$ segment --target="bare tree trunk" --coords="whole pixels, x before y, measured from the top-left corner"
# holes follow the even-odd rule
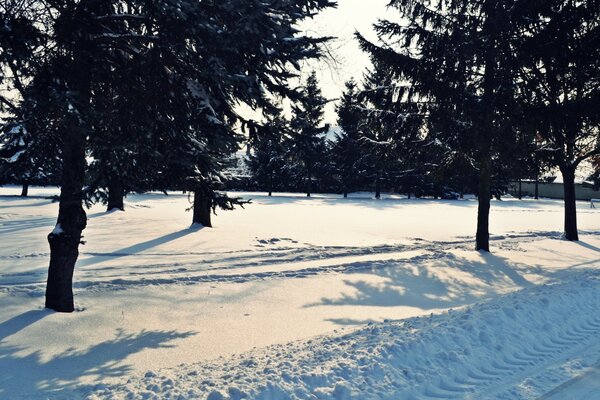
[[[519,177],[518,184],[518,199],[521,200],[522,200],[522,181]]]
[[[380,171],[377,171],[376,177],[375,188],[376,194],[375,192],[375,197],[376,199],[380,199],[381,197],[381,175]]]
[[[20,196],[22,197],[26,197],[28,196],[29,184],[27,181],[25,181],[22,186],[22,191]]]
[[[571,167],[566,166],[561,168],[561,172],[563,177],[565,214],[564,225],[564,235],[567,240],[574,241],[579,241],[578,234],[577,221],[576,202],[575,179],[575,169]]]
[[[268,195],[269,197],[272,196],[273,188],[273,172],[271,172],[269,176],[269,180],[268,184],[269,186],[268,191]]]
[[[55,229],[47,236],[50,247],[50,260],[47,283],[45,307],[61,312],[74,312],[74,305],[72,287],[72,280],[75,264],[79,254],[78,248],[82,238],[82,233],[86,226],[87,220],[86,214],[82,205],[85,170],[85,131],[80,127],[78,122],[73,122],[63,141],[63,162],[58,220]],[[77,120],[76,116],[70,119]]]
[[[489,252],[489,218],[491,194],[490,189],[490,179],[491,175],[490,160],[487,156],[480,162],[480,168],[478,202],[477,230],[476,237],[476,250],[481,250]]]
[[[212,227],[211,218],[212,207],[212,203],[211,199],[200,191],[195,191],[194,194],[193,217],[193,224],[199,224],[205,227]]]
[[[108,192],[107,211],[118,210],[124,211],[124,191],[123,187],[117,179],[110,182],[108,188]]]
[[[495,133],[494,120],[494,111],[496,80],[496,40],[499,31],[495,15],[497,11],[494,2],[486,2],[484,7],[487,14],[483,29],[487,32],[488,39],[487,48],[484,55],[485,67],[483,79],[482,111],[481,115],[480,130],[478,137],[479,165],[480,169],[479,174],[478,213],[477,219],[476,250],[489,252],[489,222],[491,191],[491,183],[492,141]]]
[[[312,181],[312,168],[309,167],[307,173],[306,187],[307,197],[311,197]]]

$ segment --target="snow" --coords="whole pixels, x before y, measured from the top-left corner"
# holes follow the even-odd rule
[[[56,188],[31,188],[32,198],[19,198],[20,188],[0,187],[0,398],[194,398],[257,399],[312,398],[474,398],[529,399],[540,397],[578,376],[584,377],[560,390],[583,390],[600,357],[599,256],[600,210],[589,209],[587,203],[578,204],[582,241],[576,244],[561,240],[562,203],[554,200],[493,201],[491,221],[493,255],[474,252],[472,240],[476,215],[476,201],[411,200],[390,194],[377,202],[370,193],[355,194],[346,200],[334,195],[317,195],[308,199],[299,194],[280,194],[271,198],[259,193],[235,193],[254,200],[246,209],[220,213],[214,220],[215,228],[190,227],[189,198],[184,194],[147,194],[128,197],[125,213],[105,213],[103,206],[92,207],[74,280],[77,311],[67,315],[42,310],[49,251],[45,237],[55,224],[58,204],[44,197],[57,194]]]

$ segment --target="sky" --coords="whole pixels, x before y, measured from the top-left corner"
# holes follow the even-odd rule
[[[321,13],[313,19],[306,22],[302,27],[308,33],[312,35],[335,36],[337,39],[330,43],[335,60],[335,64],[330,60],[304,66],[302,73],[306,78],[313,68],[317,73],[323,93],[327,99],[335,99],[339,98],[344,88],[344,83],[353,77],[360,82],[367,67],[371,65],[368,56],[360,50],[354,36],[355,31],[358,31],[368,38],[375,39],[371,25],[379,19],[397,19],[398,12],[392,9],[388,10],[386,6],[389,0],[338,0],[338,9],[331,9]],[[328,104],[325,118],[332,126],[336,126],[335,103]]]

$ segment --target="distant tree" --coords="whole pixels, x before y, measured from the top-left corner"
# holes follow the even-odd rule
[[[310,197],[313,187],[313,181],[319,174],[324,166],[326,150],[326,140],[325,135],[329,130],[329,125],[323,123],[324,115],[324,108],[328,101],[322,96],[314,70],[302,89],[301,97],[293,107],[293,117],[291,123],[291,129],[289,146],[290,158],[293,164],[293,168],[297,181],[302,182],[308,197]]]
[[[364,155],[360,139],[362,135],[360,128],[361,116],[364,111],[361,108],[362,103],[359,99],[359,90],[355,81],[352,79],[345,84],[346,89],[336,109],[338,118],[337,123],[340,129],[331,148],[331,159],[334,175],[346,199],[349,192],[359,187],[364,180],[364,167],[362,164],[364,161]]]
[[[285,157],[284,139],[289,136],[289,123],[286,119],[281,110],[276,109],[272,112],[266,114],[267,121],[258,129],[250,142],[249,166],[254,180],[260,189],[265,188],[270,197],[275,189],[280,187],[285,182],[284,167],[286,162]]]
[[[5,0],[0,5],[0,125],[0,180],[23,185],[22,195],[27,196],[29,183],[35,181],[46,181],[55,172],[51,160],[45,157],[48,153],[46,149],[53,146],[54,141],[49,141],[44,145],[40,145],[41,139],[27,121],[22,105],[25,98],[28,86],[40,64],[40,55],[45,43],[44,21],[43,14],[39,12],[39,4],[33,0]]]

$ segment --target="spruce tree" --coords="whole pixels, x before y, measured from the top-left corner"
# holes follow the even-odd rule
[[[406,82],[404,90],[399,93],[399,97],[422,104],[428,108],[423,116],[432,116],[440,108],[455,121],[454,126],[460,126],[455,142],[461,143],[463,137],[473,144],[476,167],[479,173],[478,197],[479,203],[477,222],[476,249],[489,251],[489,220],[492,166],[496,143],[500,142],[506,133],[502,128],[514,104],[511,98],[512,84],[505,85],[513,63],[512,44],[517,36],[514,24],[508,24],[512,11],[512,1],[485,1],[421,0],[411,1],[393,0],[389,5],[400,11],[403,20],[400,24],[387,21],[376,23],[375,28],[381,39],[390,38],[399,46],[375,45],[358,35],[361,45],[380,64],[400,82]]]
[[[362,136],[360,128],[362,111],[361,106],[362,102],[359,99],[359,89],[355,81],[352,79],[345,83],[345,91],[336,109],[337,113],[337,123],[340,129],[332,146],[331,151],[334,174],[344,196],[346,198],[349,192],[360,187],[364,179],[364,156],[360,140]]]
[[[301,98],[293,107],[293,117],[291,123],[290,145],[289,149],[295,175],[298,182],[302,182],[306,195],[310,198],[315,179],[325,166],[326,142],[325,134],[329,131],[329,125],[323,124],[324,110],[327,100],[322,96],[314,70],[308,78],[302,90]]]
[[[533,5],[525,4],[523,13],[528,11],[530,24],[526,26],[527,35],[523,37],[523,44],[518,50],[524,66],[519,70],[517,82],[519,100],[523,107],[525,116],[535,124],[534,128],[541,140],[536,154],[559,169],[563,177],[565,214],[564,219],[564,235],[567,240],[578,241],[575,187],[575,172],[582,162],[600,154],[600,110],[598,106],[600,99],[600,42],[597,37],[600,30],[600,2],[589,0],[576,2],[565,0],[551,0]]]
[[[286,181],[284,167],[286,162],[285,155],[284,141],[289,135],[289,123],[285,118],[281,110],[276,109],[266,115],[267,120],[256,132],[250,143],[251,150],[248,159],[254,182],[258,185],[258,188],[266,190],[269,196]]]

